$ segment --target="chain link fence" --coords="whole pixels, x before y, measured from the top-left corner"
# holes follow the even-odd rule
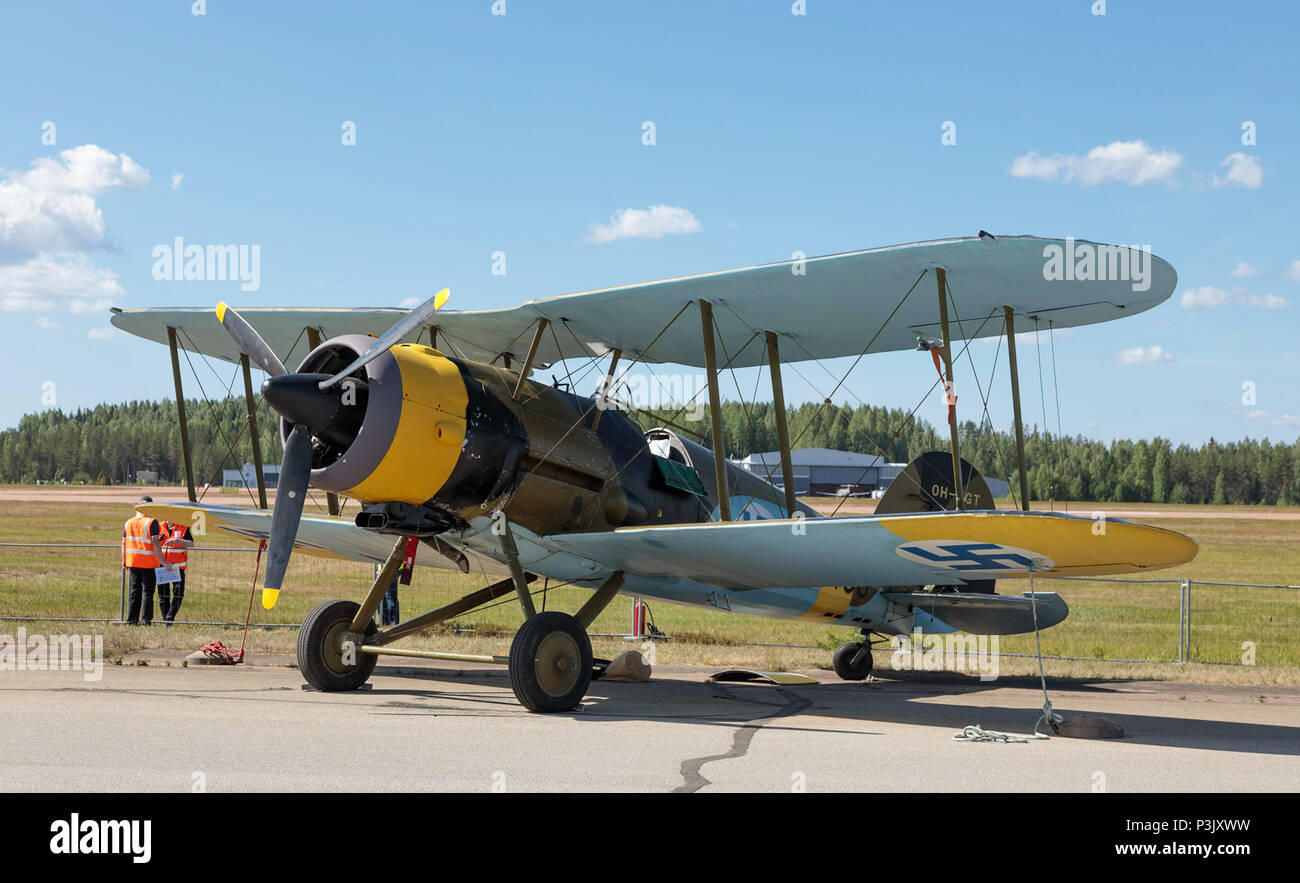
[[[348,560],[295,553],[286,581],[294,590],[284,592],[274,610],[263,610],[255,583],[266,563],[254,547],[199,546],[190,550],[184,596],[176,620],[177,624],[243,625],[246,617],[257,627],[297,627],[309,611],[321,601],[336,598],[361,598],[375,576],[372,565]],[[112,622],[125,622],[127,610],[127,581],[118,544],[26,544],[0,543],[0,620]],[[431,609],[482,583],[475,577],[428,567],[418,569],[414,585],[398,587],[403,614]],[[154,593],[152,621],[161,622],[158,592]]]
[[[1058,578],[1034,580],[1037,591],[1057,591],[1072,607],[1067,621],[1042,633],[1043,655],[1053,658],[1139,662],[1181,661],[1230,665],[1300,665],[1300,651],[1294,639],[1300,631],[1300,587],[1182,579]],[[311,609],[326,599],[363,597],[374,578],[371,564],[295,553],[286,582],[292,589],[283,593],[273,611],[262,609],[253,571],[265,565],[254,548],[213,546],[191,549],[184,597],[177,623],[242,626],[247,615],[254,627],[296,628]],[[122,623],[126,614],[126,584],[119,545],[0,543],[0,620]],[[417,566],[414,584],[398,588],[404,618],[441,606],[500,577]],[[1000,649],[1009,655],[1033,653],[1033,636],[1004,636]],[[625,631],[624,613],[610,610],[593,627],[614,633]],[[569,588],[555,602],[564,610],[586,594]],[[999,590],[1005,594],[1029,588],[1005,580]],[[153,621],[161,622],[155,593]],[[669,611],[661,606],[661,618],[667,620]],[[515,603],[509,596],[496,604]]]

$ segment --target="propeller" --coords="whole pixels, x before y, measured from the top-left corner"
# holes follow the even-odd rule
[[[322,391],[330,388],[389,349],[445,304],[450,296],[449,288],[444,288],[427,301],[412,310],[375,341],[365,352],[345,368],[327,380],[320,382],[319,387]]]
[[[216,313],[218,320],[232,337],[239,349],[247,355],[268,374],[274,377],[288,374],[286,368],[274,352],[242,316],[223,302],[219,302],[216,308]]]
[[[222,302],[215,308],[218,320],[240,348],[269,375],[262,387],[263,398],[293,426],[285,442],[269,536],[266,569],[263,582],[262,605],[266,610],[275,607],[292,552],[311,474],[314,436],[327,440],[356,436],[349,424],[359,419],[355,408],[343,408],[340,396],[326,391],[385,352],[446,303],[450,291],[444,288],[423,304],[407,313],[348,367],[333,376],[316,373],[290,373],[254,328],[234,309]]]
[[[284,454],[279,475],[275,505],[272,516],[262,597],[263,608],[270,610],[275,606],[292,551],[301,516],[311,470],[312,449],[310,429],[304,424],[295,424],[284,445]]]

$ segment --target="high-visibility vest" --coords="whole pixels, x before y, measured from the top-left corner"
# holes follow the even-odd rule
[[[124,523],[122,548],[123,554],[123,566],[127,568],[156,568],[162,564],[153,550],[150,538],[150,528],[156,519],[138,513]]]
[[[168,547],[163,545],[164,561],[176,564],[179,569],[183,570],[187,568],[188,552],[187,548],[180,548]],[[187,529],[185,525],[166,522],[161,522],[160,527],[161,539],[184,540]]]

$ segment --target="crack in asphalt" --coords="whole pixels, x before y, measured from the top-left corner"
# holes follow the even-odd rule
[[[712,762],[743,757],[748,751],[754,737],[764,725],[780,718],[799,714],[813,705],[813,701],[778,686],[774,688],[784,701],[780,704],[739,697],[733,694],[730,688],[717,684],[712,684],[715,698],[768,706],[777,709],[774,713],[749,720],[739,725],[733,732],[732,745],[728,752],[684,760],[679,768],[684,783],[675,789],[673,793],[693,793],[713,783],[701,774],[702,766]]]

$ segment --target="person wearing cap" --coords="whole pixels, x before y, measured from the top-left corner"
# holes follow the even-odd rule
[[[138,511],[124,523],[122,544],[123,566],[127,573],[128,583],[128,600],[127,625],[138,625],[142,617],[144,625],[151,625],[153,617],[153,597],[156,586],[156,568],[163,567],[175,573],[175,565],[165,561],[161,541],[161,528],[157,520]],[[151,497],[145,495],[136,503],[137,507],[153,502]]]

